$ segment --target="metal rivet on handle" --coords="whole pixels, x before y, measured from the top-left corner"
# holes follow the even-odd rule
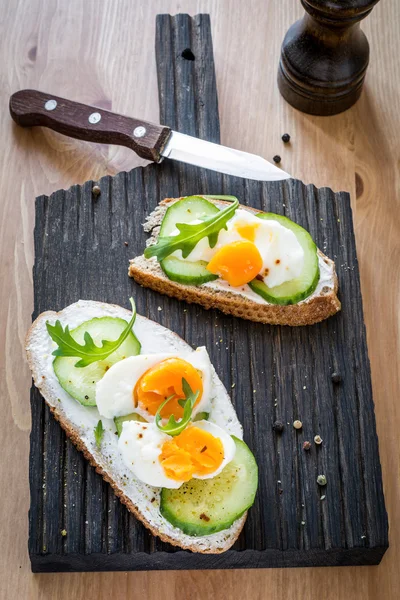
[[[91,124],[97,124],[101,119],[101,114],[97,112],[90,114],[89,118],[88,119]]]
[[[142,126],[139,126],[135,128],[133,132],[134,137],[139,138],[143,137],[146,133],[146,128]]]
[[[57,101],[53,99],[46,101],[45,105],[44,106],[45,110],[50,111],[54,110],[57,106]]]

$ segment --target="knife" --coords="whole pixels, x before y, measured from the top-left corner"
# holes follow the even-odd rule
[[[129,117],[34,90],[21,90],[11,96],[9,105],[11,116],[17,124],[24,127],[41,126],[47,127],[68,136],[87,141],[125,146],[130,148],[140,157],[158,163],[167,158],[227,174],[255,180],[268,181],[287,179],[290,175],[259,156],[210,142],[174,131],[168,127]]]

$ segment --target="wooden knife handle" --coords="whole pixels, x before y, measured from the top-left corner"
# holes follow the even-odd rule
[[[150,123],[65,99],[49,94],[34,90],[22,90],[13,94],[10,99],[10,112],[12,117],[17,124],[24,127],[39,126],[47,127],[65,135],[87,141],[125,146],[130,148],[141,157],[148,160],[159,162],[161,158],[160,153],[166,142],[171,130],[167,127]]]

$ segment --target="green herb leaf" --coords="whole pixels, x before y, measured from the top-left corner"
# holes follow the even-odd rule
[[[97,425],[94,429],[95,440],[96,442],[97,448],[100,448],[101,444],[104,434],[105,429],[104,431],[103,425],[101,420],[99,420]]]
[[[179,404],[184,408],[183,417],[177,422],[175,419],[174,415],[170,415],[168,422],[165,426],[160,426],[161,416],[161,411],[166,404],[177,395],[174,394],[166,399],[159,407],[155,416],[155,423],[159,430],[172,436],[177,436],[182,432],[191,420],[193,408],[198,397],[200,391],[193,392],[188,382],[182,377],[182,388],[185,395],[185,399],[179,400]]]
[[[79,368],[87,366],[97,361],[105,359],[122,345],[128,336],[134,324],[136,317],[136,308],[132,297],[130,300],[132,307],[132,318],[120,335],[117,340],[113,341],[102,340],[101,347],[96,346],[91,335],[87,332],[84,333],[84,344],[79,344],[71,335],[68,324],[64,330],[59,320],[53,325],[46,321],[47,330],[53,341],[57,343],[58,347],[52,354],[55,356],[72,357],[81,358],[74,366]]]
[[[172,236],[159,237],[156,244],[147,247],[144,252],[144,257],[149,258],[155,256],[160,262],[177,250],[181,250],[184,260],[189,255],[200,240],[205,237],[208,237],[210,248],[215,247],[221,229],[227,229],[226,223],[234,214],[239,204],[238,198],[233,197],[223,196],[209,196],[209,198],[222,199],[233,199],[233,203],[214,215],[208,217],[198,224],[182,223],[177,223],[175,227],[179,230],[179,234]]]

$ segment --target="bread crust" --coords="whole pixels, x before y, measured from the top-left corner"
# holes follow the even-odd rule
[[[318,250],[318,254],[333,270],[334,287],[323,288],[319,295],[315,295],[297,304],[284,306],[265,303],[256,303],[250,299],[225,290],[218,290],[202,286],[195,286],[185,285],[171,281],[160,268],[154,269],[154,263],[146,260],[143,256],[130,261],[128,274],[140,284],[166,295],[191,303],[197,303],[207,309],[217,308],[224,313],[245,319],[266,324],[300,326],[315,324],[333,315],[341,309],[341,304],[337,296],[338,286],[338,281],[333,261]],[[165,208],[180,199],[167,198],[160,203],[158,207]],[[153,228],[160,226],[164,213],[160,210],[157,221],[153,223]],[[256,213],[261,212],[253,208],[242,206],[247,210]]]
[[[131,500],[104,469],[98,463],[83,441],[73,426],[54,403],[54,395],[50,389],[45,378],[40,373],[40,366],[35,359],[35,355],[30,349],[32,338],[36,328],[42,320],[47,320],[54,317],[58,318],[62,312],[48,311],[40,314],[32,324],[26,335],[26,348],[28,364],[31,370],[34,383],[40,392],[54,417],[59,423],[65,432],[67,436],[88,461],[103,478],[106,482],[110,484],[115,494],[128,509],[140,521],[149,529],[154,536],[158,537],[163,541],[182,548],[194,552],[206,554],[218,554],[226,551],[233,545],[239,536],[242,530],[247,517],[247,510],[241,518],[236,521],[236,530],[230,534],[223,546],[216,548],[211,548],[203,549],[196,544],[196,538],[193,538],[193,543],[189,545],[183,545],[176,540],[161,532],[148,521],[142,511]],[[127,317],[131,316],[131,312],[127,310]],[[178,337],[176,333],[172,332]]]

